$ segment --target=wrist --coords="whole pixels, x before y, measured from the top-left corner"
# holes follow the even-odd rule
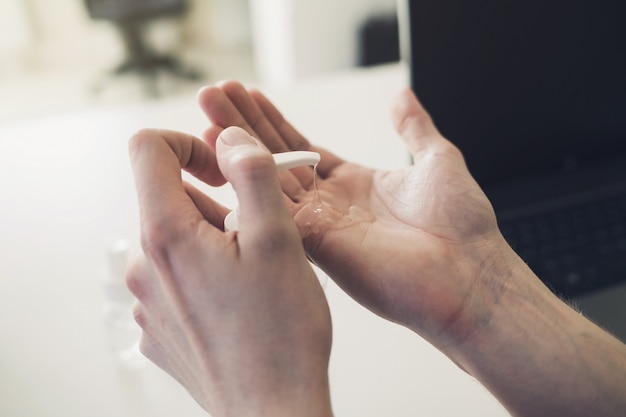
[[[434,345],[457,363],[461,362],[460,355],[478,339],[491,332],[495,323],[494,319],[514,318],[507,309],[511,304],[508,298],[526,292],[550,292],[510,247],[502,236],[498,233],[484,239],[463,247],[452,253],[449,263],[454,264],[458,274],[454,287],[449,289],[453,294],[452,301],[443,300],[452,303],[455,307],[446,313],[435,334],[427,331],[424,335],[421,321],[414,329],[418,333],[425,337]]]
[[[624,409],[623,386],[625,379],[623,371],[626,367],[626,358],[623,344],[601,329],[554,295],[550,291],[508,245],[501,245],[503,249],[494,259],[499,261],[492,265],[491,275],[482,277],[484,283],[488,283],[492,291],[472,298],[487,300],[484,310],[475,313],[474,327],[446,352],[460,367],[480,381],[513,415],[613,415],[611,410]]]
[[[295,382],[273,381],[273,378],[263,378],[264,382],[257,386],[249,387],[239,384],[236,395],[222,395],[219,408],[211,411],[214,416],[262,417],[333,417],[330,397],[329,384],[327,372],[323,373],[313,371],[306,377]]]
[[[237,416],[260,417],[333,417],[328,390],[321,392],[314,391],[294,393],[291,389],[281,393],[278,392],[270,393],[265,400],[250,407],[243,407],[246,410],[232,414]]]
[[[550,291],[540,280],[527,265],[510,247],[503,239],[496,250],[489,252],[488,261],[481,271],[473,292],[469,298],[466,315],[470,317],[462,331],[458,332],[452,350],[456,360],[470,368],[474,355],[478,351],[483,352],[497,345],[503,345],[526,330],[521,327],[537,325],[537,320],[544,319],[547,314],[553,319],[566,317],[571,309],[555,296]]]
[[[451,348],[459,352],[468,352],[481,343],[493,344],[493,338],[501,339],[503,335],[513,332],[527,320],[533,324],[532,316],[569,314],[572,310],[552,293],[508,244],[499,232],[495,237],[480,245],[480,249],[474,249],[474,282],[463,312],[464,322],[459,324]]]

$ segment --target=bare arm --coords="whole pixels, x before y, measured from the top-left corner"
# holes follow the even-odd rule
[[[524,262],[503,243],[505,250],[500,264],[493,272],[504,287],[494,299],[493,312],[485,322],[476,326],[474,332],[451,350],[450,356],[486,386],[507,408],[513,415],[524,416],[611,416],[626,415],[626,346],[556,297],[537,279]]]
[[[200,404],[214,416],[331,416],[328,380],[328,364],[332,337],[330,316],[323,292],[304,252],[297,229],[285,205],[273,160],[268,152],[240,128],[222,132],[215,154],[202,140],[178,132],[146,129],[133,137],[129,145],[139,202],[143,253],[136,258],[127,275],[128,286],[138,299],[134,314],[142,329],[141,350],[150,359],[179,381]],[[240,208],[240,232],[223,232],[222,225],[228,210],[180,179],[183,168],[209,184],[220,184],[227,178],[238,193]]]
[[[482,383],[516,416],[586,415],[603,416],[626,415],[626,346],[555,297],[512,250],[501,235],[491,205],[467,170],[460,152],[438,132],[428,114],[410,91],[400,93],[393,110],[393,119],[399,135],[405,142],[415,161],[411,168],[388,172],[377,171],[350,163],[311,144],[289,124],[267,98],[257,91],[247,91],[238,83],[229,82],[203,90],[199,97],[201,106],[213,124],[205,133],[205,140],[211,145],[224,126],[240,125],[275,151],[313,149],[322,153],[319,188],[328,211],[341,214],[328,221],[328,217],[311,217],[306,208],[313,197],[310,172],[295,171],[280,178],[291,212],[299,226],[308,255],[356,300],[381,316],[409,327],[429,341]],[[350,223],[350,210],[353,206],[367,214]]]

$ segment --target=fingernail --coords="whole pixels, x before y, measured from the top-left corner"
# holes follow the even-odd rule
[[[220,133],[220,138],[224,144],[231,146],[252,145],[256,145],[255,141],[244,129],[237,127],[229,127]]]

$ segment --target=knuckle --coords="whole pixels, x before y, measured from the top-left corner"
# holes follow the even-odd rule
[[[141,234],[140,241],[142,250],[148,258],[153,259],[165,250],[167,246],[167,239],[159,225],[154,223],[148,224],[146,222],[142,222]]]
[[[139,259],[134,259],[129,263],[125,278],[126,284],[130,292],[138,299],[144,299],[147,295],[147,286],[145,278],[147,274],[144,261]]]
[[[162,223],[143,224],[141,232],[141,246],[146,257],[160,270],[170,268],[171,249],[181,238],[181,233],[176,231],[173,227],[168,227],[166,223]]]
[[[276,170],[276,166],[269,152],[260,148],[250,148],[248,152],[239,152],[231,157],[231,164],[239,171],[251,179],[257,179],[262,176],[263,178],[275,175]]]
[[[224,81],[220,83],[220,88],[227,94],[238,94],[245,93],[247,92],[245,87],[238,81],[229,79]]]
[[[142,329],[146,329],[148,325],[147,317],[146,316],[141,304],[140,303],[136,303],[133,307],[133,317],[135,321]]]
[[[135,154],[140,151],[140,149],[144,147],[147,142],[152,141],[156,137],[160,135],[158,129],[143,128],[139,130],[131,136],[128,146],[129,146],[129,151],[131,155]]]
[[[445,140],[440,142],[441,144],[442,153],[446,154],[452,157],[457,159],[464,160],[464,157],[461,151],[456,145],[451,142],[447,140]]]

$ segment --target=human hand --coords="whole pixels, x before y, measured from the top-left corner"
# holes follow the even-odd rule
[[[134,315],[142,328],[141,350],[151,360],[179,381],[202,406],[214,416],[331,415],[327,373],[331,342],[330,316],[322,289],[306,258],[298,231],[286,207],[271,154],[240,129],[234,128],[222,132],[216,144],[216,155],[202,140],[174,131],[144,130],[133,136],[129,146],[139,202],[143,253],[132,264],[127,275],[128,286],[138,300]],[[233,185],[240,202],[239,231],[225,233],[221,229],[227,210],[193,187],[181,181],[181,167],[211,185],[220,185],[226,178]]]
[[[311,169],[302,168],[281,174],[281,183],[292,214],[298,224],[309,257],[354,298],[383,317],[410,327],[444,351],[447,345],[461,343],[482,322],[488,321],[492,309],[505,285],[492,278],[501,258],[511,254],[500,249],[507,246],[499,232],[492,206],[469,173],[458,149],[440,135],[429,116],[409,89],[397,97],[393,111],[393,120],[398,133],[406,143],[414,159],[414,166],[389,172],[370,169],[346,161],[325,150],[312,145],[289,124],[275,107],[258,91],[248,91],[237,82],[227,82],[217,86],[206,87],[199,94],[200,105],[212,123],[205,133],[205,140],[212,145],[224,126],[238,125],[259,139],[273,152],[293,150],[314,150],[322,155],[318,169],[319,179],[317,183],[323,206],[317,214]]]
[[[415,163],[411,167],[390,172],[373,170],[347,162],[324,150],[313,146],[292,127],[263,95],[256,91],[248,92],[238,83],[229,82],[205,89],[199,95],[201,106],[214,124],[205,133],[205,140],[213,146],[223,126],[238,125],[260,138],[272,152],[295,150],[313,150],[321,153],[319,188],[323,209],[317,214],[311,170],[301,168],[280,174],[282,189],[288,199],[288,206],[297,222],[309,256],[358,301],[383,316],[412,328],[449,356],[493,393],[513,415],[527,416],[580,415],[624,415],[626,352],[623,344],[554,296],[507,244],[499,232],[491,205],[470,175],[458,150],[440,135],[428,115],[410,91],[405,91],[398,97],[393,110],[393,120],[399,134],[407,144]]]

